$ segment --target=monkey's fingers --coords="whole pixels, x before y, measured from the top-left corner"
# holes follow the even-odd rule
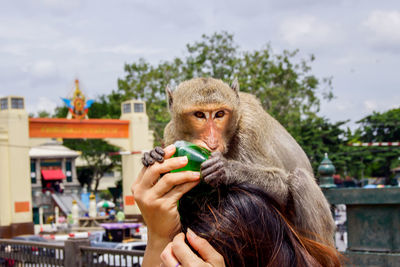
[[[227,179],[226,178],[226,173],[223,168],[221,168],[216,171],[212,173],[211,173],[205,177],[204,176],[204,181],[208,184],[214,187],[217,187],[218,185],[226,183]]]
[[[210,158],[201,164],[201,171],[204,172],[202,171],[211,167],[216,164],[216,163],[221,161],[222,160],[218,157],[210,157]]]
[[[155,160],[161,163],[164,161],[164,156],[165,154],[162,148],[161,147],[157,147],[151,151],[150,152],[150,156]],[[161,152],[163,153],[160,153]]]
[[[141,160],[142,160],[142,164],[146,167],[148,167],[149,166],[147,162],[144,158],[144,155]]]
[[[157,146],[154,150],[163,157],[165,156],[165,152],[164,151],[161,147]]]
[[[151,157],[149,152],[145,152],[142,159],[142,163],[147,167],[153,164],[154,164],[155,160]]]
[[[212,159],[205,162],[203,163],[207,163],[209,164],[203,164],[206,166],[201,165],[201,173],[203,177],[206,177],[212,174],[217,172],[224,167],[224,166],[223,162],[217,159]],[[209,163],[208,162],[208,161],[212,161]]]

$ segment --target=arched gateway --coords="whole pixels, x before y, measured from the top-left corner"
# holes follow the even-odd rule
[[[127,152],[122,154],[122,167],[124,212],[128,215],[138,215],[140,212],[130,191],[130,186],[142,167],[140,151],[149,150],[153,147],[153,134],[148,128],[148,118],[146,114],[146,106],[143,101],[133,100],[126,101],[121,104],[121,116],[119,120],[113,119],[65,119],[29,118],[25,108],[23,97],[9,96],[0,99],[0,238],[4,238],[22,234],[28,234],[33,233],[31,184],[29,150],[33,146],[46,142],[50,138],[101,138]]]

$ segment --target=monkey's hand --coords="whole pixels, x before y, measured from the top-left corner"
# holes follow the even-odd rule
[[[142,158],[142,162],[145,167],[151,166],[152,165],[157,161],[161,163],[164,161],[164,157],[165,153],[163,149],[160,147],[155,147],[154,149],[149,152],[145,152]]]
[[[209,184],[214,187],[215,187],[221,184],[228,184],[228,172],[229,174],[228,162],[224,157],[221,152],[213,152],[210,157],[209,159],[202,163],[201,168],[201,174],[205,182]]]

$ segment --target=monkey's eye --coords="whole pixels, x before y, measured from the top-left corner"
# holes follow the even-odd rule
[[[215,118],[222,118],[225,114],[226,113],[222,110],[218,111],[215,115]]]
[[[205,114],[203,112],[197,111],[194,113],[195,117],[200,118],[205,118]]]

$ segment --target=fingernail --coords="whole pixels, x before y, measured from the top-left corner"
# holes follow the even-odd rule
[[[194,178],[200,178],[200,172],[192,172],[193,179]]]
[[[186,163],[188,160],[187,156],[182,156],[184,157],[180,157],[180,162],[182,163]]]
[[[196,238],[197,236],[188,226],[187,230],[187,234],[192,238]]]
[[[174,145],[172,144],[168,146],[163,150],[167,153],[169,153],[173,151],[174,149]]]

